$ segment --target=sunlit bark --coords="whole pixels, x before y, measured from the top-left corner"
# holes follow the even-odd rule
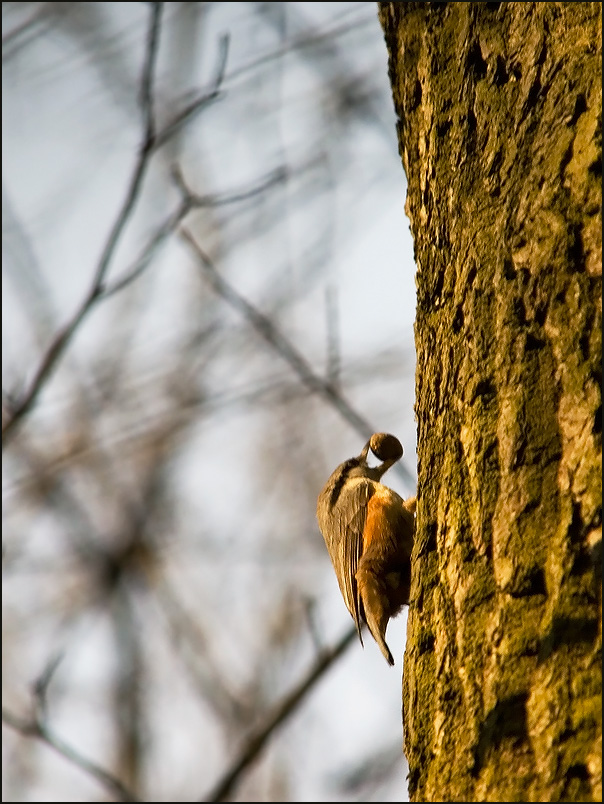
[[[407,209],[414,239],[417,268],[416,409],[418,432],[418,513],[403,690],[405,744],[411,801],[601,801],[601,3],[379,3],[379,11],[388,49],[401,155],[408,182]]]

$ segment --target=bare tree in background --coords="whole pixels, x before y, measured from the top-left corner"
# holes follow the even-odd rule
[[[371,720],[370,686],[379,702],[384,684],[359,685],[370,675],[390,672],[367,647],[355,675],[327,673],[355,640],[314,517],[316,495],[332,468],[377,428],[397,432],[410,456],[398,481],[413,492],[412,346],[382,340],[389,294],[373,256],[368,266],[382,296],[360,292],[356,310],[341,299],[351,290],[353,234],[371,230],[374,202],[400,179],[390,171],[395,144],[383,45],[374,3],[340,3],[319,15],[313,3],[4,3],[3,8],[3,91],[5,154],[3,193],[3,438],[4,456],[3,779],[5,800],[301,800],[314,773],[316,799],[399,800],[404,793],[398,705],[391,709],[392,731]],[[332,593],[341,617],[332,621],[324,599]],[[354,711],[353,727],[331,723]]]
[[[418,514],[403,692],[405,741],[412,801],[601,801],[601,4],[593,3],[379,3],[390,59],[390,69],[417,261],[417,321]]]

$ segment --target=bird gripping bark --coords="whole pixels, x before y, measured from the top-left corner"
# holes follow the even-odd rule
[[[413,546],[415,498],[404,501],[400,496],[380,482],[382,476],[404,453],[398,438],[386,433],[374,433],[359,455],[344,462],[333,472],[319,495],[317,505],[317,519],[327,547],[344,601],[355,623],[362,643],[361,626],[366,624],[389,664],[395,664],[385,640],[386,628],[390,618],[394,617],[409,600],[411,551]],[[381,462],[380,466],[370,467],[366,459],[370,449]]]

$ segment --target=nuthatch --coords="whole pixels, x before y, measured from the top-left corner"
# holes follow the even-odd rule
[[[356,625],[362,644],[361,625],[366,624],[389,664],[393,666],[394,660],[385,640],[386,627],[390,618],[396,615],[409,600],[410,584],[410,559],[414,535],[415,497],[405,501],[396,493],[379,482],[382,476],[403,455],[403,448],[396,437],[385,433],[374,433],[359,455],[344,462],[334,471],[319,495],[317,505],[317,519],[333,564],[344,601]],[[369,467],[367,460],[369,448],[382,463],[375,467]]]

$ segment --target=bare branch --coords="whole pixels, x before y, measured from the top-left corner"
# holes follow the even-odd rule
[[[281,183],[290,176],[290,172],[285,165],[272,170],[250,187],[222,194],[200,195],[191,190],[186,183],[179,166],[175,165],[172,170],[172,176],[175,183],[185,200],[189,201],[191,208],[216,207],[251,199],[274,186]]]
[[[43,719],[46,717],[47,709],[47,694],[50,683],[58,667],[62,660],[64,655],[63,651],[58,651],[55,655],[51,657],[47,665],[35,683],[33,688],[33,692],[38,711]]]
[[[150,144],[153,140],[155,132],[154,101],[154,76],[159,44],[160,20],[163,7],[163,2],[152,2],[151,28],[150,29],[146,54],[146,60],[143,70],[141,83],[140,100],[143,117],[146,143]]]
[[[200,801],[213,802],[226,801],[242,774],[259,755],[269,737],[293,712],[326,671],[344,652],[357,635],[356,628],[352,628],[332,647],[324,650],[319,656],[304,678],[280,701],[268,715],[264,723],[250,733],[230,767],[211,791]]]
[[[141,83],[141,100],[143,116],[143,138],[138,157],[125,200],[115,222],[99,261],[89,296],[93,301],[100,295],[104,278],[122,233],[129,219],[140,192],[145,174],[147,170],[154,143],[154,122],[152,118],[153,101],[151,96],[153,89],[152,85],[158,46],[162,3],[153,3],[147,49]]]
[[[174,166],[172,171],[173,179],[183,197],[182,201],[174,212],[157,229],[143,249],[140,255],[122,277],[111,284],[105,286],[100,295],[104,299],[122,290],[140,276],[147,268],[160,247],[179,226],[191,209],[215,207],[222,206],[250,199],[262,193],[285,180],[289,174],[285,167],[280,167],[272,171],[248,188],[246,188],[221,195],[211,194],[200,196],[189,189],[178,166]]]
[[[28,720],[20,717],[2,707],[2,720],[5,725],[26,737],[35,737],[92,777],[120,801],[129,802],[134,802],[138,800],[119,780],[94,762],[85,757],[51,731],[46,724],[35,720]]]
[[[2,60],[4,66],[20,49],[37,35],[47,13],[44,3],[40,5],[29,17],[2,36]]]
[[[220,90],[225,74],[230,39],[228,35],[223,35],[219,42],[219,56],[214,78],[211,89],[193,101],[172,119],[155,138],[154,145],[155,150],[160,147],[179,131],[182,127],[193,119],[198,113],[220,97]]]
[[[371,24],[374,18],[373,14],[363,15],[358,18],[330,28],[327,26],[304,33],[289,40],[284,45],[255,58],[230,72],[226,78],[229,82],[269,63],[280,59],[284,56],[300,50],[304,50],[325,44],[330,48],[333,40],[354,30]],[[341,19],[350,15],[350,10],[343,13]]]
[[[34,404],[40,392],[81,323],[85,319],[101,296],[103,288],[103,281],[119,241],[140,193],[143,180],[152,154],[154,123],[152,117],[152,99],[154,70],[157,53],[162,3],[153,3],[152,8],[145,61],[141,83],[141,100],[143,108],[144,126],[143,140],[125,199],[114,223],[96,268],[90,288],[71,319],[54,337],[42,358],[27,389],[22,393],[18,402],[9,412],[8,420],[3,426],[3,448],[20,420],[27,414]]]
[[[116,294],[137,279],[147,268],[160,247],[176,229],[191,209],[190,204],[186,198],[171,215],[159,226],[143,249],[141,253],[130,268],[126,270],[122,277],[107,285],[102,290],[101,297],[105,299]]]
[[[311,392],[319,395],[336,409],[342,416],[364,439],[368,439],[374,430],[370,423],[353,408],[333,383],[317,375],[304,357],[276,326],[271,319],[239,294],[237,290],[221,276],[210,258],[199,245],[188,230],[181,228],[181,234],[184,240],[189,243],[215,292],[241,314],[294,371],[302,382]],[[413,490],[415,486],[414,478],[406,467],[400,463],[394,468]]]

